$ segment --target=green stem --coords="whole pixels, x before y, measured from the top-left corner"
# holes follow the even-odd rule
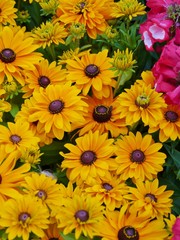
[[[47,46],[47,50],[51,56],[52,60],[52,61],[56,60],[56,57],[55,48],[54,44],[51,44],[48,48]]]

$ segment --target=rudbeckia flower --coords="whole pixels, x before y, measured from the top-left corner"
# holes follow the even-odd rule
[[[76,138],[76,145],[68,143],[64,146],[71,152],[67,153],[59,152],[64,158],[61,165],[61,169],[67,169],[67,175],[70,180],[74,182],[79,179],[83,180],[87,180],[87,178],[93,178],[99,176],[104,176],[106,171],[104,170],[109,170],[111,163],[112,159],[111,158],[114,153],[113,139],[108,139],[108,133],[100,134],[98,130],[94,132],[90,131],[88,133],[81,137]]]
[[[17,11],[16,7],[15,9],[14,7],[16,2],[13,0],[1,0],[0,3],[0,25],[3,24],[1,25],[6,25],[8,23],[12,25],[16,25],[15,19],[17,18],[17,15],[15,14]]]
[[[24,78],[22,74],[23,69],[24,70],[30,70],[35,69],[34,64],[38,63],[41,59],[41,54],[35,51],[38,47],[37,45],[33,44],[33,39],[34,38],[30,37],[29,33],[25,32],[25,28],[22,28],[15,26],[16,27],[6,26],[2,29],[0,36],[0,82],[1,84],[4,80],[6,76],[9,81],[12,81],[14,77],[21,85],[24,85]]]
[[[44,129],[45,133],[50,134],[55,138],[55,137],[60,140],[64,137],[64,132],[71,132],[72,129],[71,124],[73,123],[77,123],[81,124],[84,120],[83,115],[84,108],[87,104],[83,101],[83,97],[79,96],[80,91],[75,86],[71,86],[68,82],[67,84],[55,85],[50,85],[46,87],[46,89],[40,88],[39,92],[35,91],[30,101],[32,101],[33,107],[32,105],[33,113],[29,117],[29,122],[34,122],[38,121],[44,125],[43,129]]]
[[[49,220],[48,221],[49,213],[47,207],[43,206],[42,203],[36,201],[36,199],[31,197],[31,196],[26,195],[22,195],[22,197],[15,199],[10,199],[4,203],[3,207],[1,208],[0,215],[0,223],[1,227],[5,228],[8,235],[8,239],[11,240],[15,239],[16,237],[20,237],[24,240],[29,240],[30,238],[30,234],[33,233],[37,236],[42,237],[44,236],[44,233],[43,229],[47,229],[48,228]]]
[[[108,54],[108,50],[104,50],[96,54],[87,52],[87,54],[82,56],[81,58],[75,57],[75,60],[67,60],[67,70],[68,68],[67,80],[68,80],[74,83],[78,88],[82,90],[82,94],[86,96],[86,95],[90,92],[91,88],[93,93],[97,98],[108,97],[110,96],[111,86],[115,86],[116,82],[112,79],[114,76],[114,72],[109,69],[113,66],[110,63],[110,58],[106,55]]]
[[[151,135],[148,134],[143,137],[141,133],[137,132],[135,136],[131,131],[128,135],[123,137],[115,142],[117,148],[115,152],[116,156],[115,161],[117,165],[117,174],[121,175],[122,179],[126,180],[129,178],[133,178],[134,180],[139,179],[143,181],[146,179],[152,180],[157,173],[163,170],[163,165],[165,161],[166,155],[159,151],[162,147],[162,143],[155,143]]]

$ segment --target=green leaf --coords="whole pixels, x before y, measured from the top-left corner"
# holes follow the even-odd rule
[[[175,165],[176,165],[177,168],[180,168],[180,152],[175,149],[172,143],[170,147],[168,144],[164,144],[164,146],[167,151],[173,160]]]
[[[13,117],[16,117],[14,116],[18,113],[19,109],[19,106],[16,104],[11,104],[11,111],[10,112]]]

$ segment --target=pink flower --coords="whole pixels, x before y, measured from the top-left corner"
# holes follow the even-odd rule
[[[178,217],[177,217],[175,222],[172,228],[172,231],[174,235],[173,236],[172,240],[180,240],[180,218]]]

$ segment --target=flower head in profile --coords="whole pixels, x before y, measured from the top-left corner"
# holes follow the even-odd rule
[[[39,4],[41,7],[41,15],[47,16],[51,14],[54,15],[55,15],[57,9],[59,4],[59,1],[57,0],[51,0],[47,1],[45,0],[41,0],[39,3]]]
[[[25,150],[23,149],[21,154],[20,161],[23,163],[29,163],[32,167],[36,167],[36,165],[37,165],[41,162],[41,158],[40,158],[43,153],[40,153],[40,148],[38,146],[36,147],[33,146]]]
[[[99,130],[94,132],[90,131],[88,133],[80,137],[76,138],[76,145],[68,143],[64,146],[70,151],[67,153],[59,152],[64,158],[61,165],[61,169],[67,169],[67,175],[70,181],[74,182],[80,180],[84,181],[88,178],[93,178],[99,176],[105,176],[105,170],[109,170],[111,163],[112,159],[111,158],[114,153],[113,139],[108,139],[108,133],[100,134]]]
[[[25,74],[26,78],[25,79],[25,85],[22,89],[23,93],[24,91],[26,93],[22,96],[25,98],[32,96],[33,92],[35,91],[39,91],[39,88],[45,88],[49,85],[61,84],[66,82],[66,70],[64,69],[62,69],[61,65],[57,66],[55,61],[49,63],[47,59],[44,59],[35,65],[35,69],[33,70],[26,71]]]
[[[49,223],[48,229],[45,229],[44,231],[45,235],[40,239],[42,240],[64,240],[64,238],[60,235],[60,231],[61,229],[57,227],[57,222],[55,222],[50,224]]]
[[[141,119],[145,126],[149,125],[150,126],[155,126],[157,121],[161,119],[163,115],[162,108],[167,106],[164,99],[163,100],[162,93],[159,93],[155,91],[157,90],[151,88],[151,85],[146,86],[145,84],[140,84],[134,83],[136,84],[132,85],[130,89],[127,89],[118,96],[119,106],[121,109],[120,117],[125,117],[127,125],[131,125],[138,122]]]
[[[148,240],[162,240],[167,239],[168,235],[168,233],[166,229],[165,230],[165,225],[162,219],[154,220],[147,216],[138,216],[134,213],[130,213],[128,209],[128,205],[123,205],[120,210],[110,211],[106,211],[106,219],[103,221],[101,223],[100,235],[102,236],[102,240],[122,240],[120,239],[127,240],[131,239],[134,240],[141,240],[139,239]]]
[[[111,68],[110,59],[107,55],[108,54],[108,50],[104,50],[97,53],[98,54],[88,52],[80,58],[75,58],[75,60],[67,60],[67,70],[68,68],[67,80],[68,80],[74,83],[81,91],[82,89],[82,94],[86,96],[90,91],[91,89],[93,93],[97,98],[108,97],[110,96],[111,87],[115,86],[116,81],[112,79],[114,76],[114,72],[109,68]]]
[[[14,79],[18,81],[21,85],[24,85],[24,78],[22,74],[22,70],[27,70],[34,69],[34,64],[38,63],[41,58],[41,54],[35,51],[38,47],[37,45],[33,44],[33,38],[29,36],[29,35],[26,31],[25,33],[25,28],[21,28],[16,26],[15,27],[9,26],[5,26],[2,30],[0,37],[0,83],[2,83],[5,79],[6,78],[10,81]]]
[[[92,97],[88,96],[84,101],[88,104],[87,109],[84,114],[85,121],[79,130],[79,136],[83,135],[89,131],[92,130],[93,132],[97,130],[101,133],[109,132],[112,137],[116,137],[120,135],[121,134],[127,134],[128,130],[128,129],[125,123],[125,118],[121,118],[119,117],[120,113],[120,110],[118,102],[113,96],[112,91],[110,95],[108,98],[105,98],[99,99],[93,96]]]
[[[5,202],[1,210],[0,215],[0,225],[6,229],[6,233],[8,234],[8,239],[11,240],[15,239],[17,237],[22,237],[23,240],[29,240],[30,234],[33,233],[37,236],[39,237],[43,237],[44,236],[44,232],[43,230],[48,228],[49,220],[48,221],[49,213],[47,207],[44,206],[34,198],[30,196],[26,195],[22,195],[22,196],[16,199],[10,199]]]
[[[76,194],[70,200],[70,198],[66,200],[65,205],[57,212],[56,217],[56,218],[58,222],[58,227],[62,229],[63,229],[63,233],[66,235],[74,230],[75,232],[75,239],[79,239],[80,236],[83,235],[92,239],[95,235],[98,235],[98,228],[99,224],[103,219],[104,218],[103,213],[104,208],[99,201],[97,197],[93,197],[93,198],[89,196],[81,194],[81,195]]]
[[[57,138],[58,139],[62,139],[64,136],[64,132],[71,132],[72,128],[71,123],[77,123],[81,124],[84,120],[83,115],[84,108],[86,104],[83,100],[82,96],[79,96],[80,91],[74,86],[72,86],[68,83],[64,84],[58,85],[50,85],[45,88],[47,89],[41,88],[35,92],[30,100],[32,103],[32,108],[33,112],[29,117],[29,122],[34,122],[38,121],[43,124],[43,128],[45,133]]]
[[[115,160],[117,164],[117,174],[121,175],[122,179],[127,180],[128,178],[132,178],[135,180],[140,179],[142,182],[146,179],[152,180],[156,176],[158,172],[162,171],[163,169],[162,165],[164,164],[166,156],[163,152],[158,152],[162,147],[162,143],[155,143],[151,135],[147,134],[143,137],[141,133],[137,132],[135,136],[131,131],[128,136],[123,136],[122,138],[117,140],[115,144],[117,148],[115,152],[116,156]]]
[[[40,27],[36,27],[32,32],[32,36],[34,40],[34,43],[38,45],[40,47],[47,48],[45,47],[50,47],[50,45],[54,43],[56,45],[58,45],[60,43],[65,44],[64,39],[65,38],[66,38],[68,34],[66,30],[63,25],[58,24],[60,23],[55,23],[47,21],[46,22],[41,24]]]
[[[165,185],[159,186],[159,182],[157,178],[152,181],[147,180],[144,182],[141,180],[137,180],[136,183],[136,188],[134,188],[130,187],[129,192],[130,192],[129,199],[132,200],[131,204],[132,204],[129,210],[131,212],[138,213],[138,215],[145,214],[146,214],[153,219],[154,218],[161,218],[165,216],[167,217],[170,212],[171,214],[172,201],[171,197],[173,193],[174,192],[170,190],[166,190],[167,185],[166,187]]]
[[[20,121],[14,122],[16,123],[9,122],[7,123],[7,127],[2,125],[0,125],[0,143],[2,148],[6,153],[7,154],[11,155],[16,156],[17,159],[21,156],[22,152],[22,150],[25,150],[33,146],[37,147],[40,140],[38,137],[34,136],[33,132],[30,130],[29,129],[29,125],[27,122],[23,122],[19,120]]]
[[[112,12],[111,16],[115,18],[125,17],[130,19],[128,20],[132,20],[135,17],[140,16],[146,14],[145,8],[147,7],[145,5],[141,3],[136,0],[119,0],[117,3],[116,1],[112,7]]]
[[[72,23],[73,22],[77,23],[78,22],[84,24],[86,28],[89,37],[95,39],[97,35],[97,34],[101,34],[105,30],[107,23],[106,24],[106,19],[110,18],[110,14],[111,10],[110,5],[111,1],[105,0],[85,0],[87,1],[79,0],[72,0],[68,1],[64,0],[59,0],[59,11],[57,11],[57,19],[67,25]]]
[[[180,110],[178,105],[168,105],[167,107],[162,109],[163,111],[163,117],[158,122],[157,120],[157,125],[153,127],[150,127],[148,131],[151,133],[158,131],[159,131],[159,140],[162,142],[164,142],[170,139],[173,141],[177,140],[175,139],[180,139]]]
[[[15,13],[17,12],[17,9],[14,7],[16,2],[13,0],[1,0],[0,3],[0,25],[7,25],[8,23],[12,25],[16,25],[15,18],[16,20],[17,16]]]

